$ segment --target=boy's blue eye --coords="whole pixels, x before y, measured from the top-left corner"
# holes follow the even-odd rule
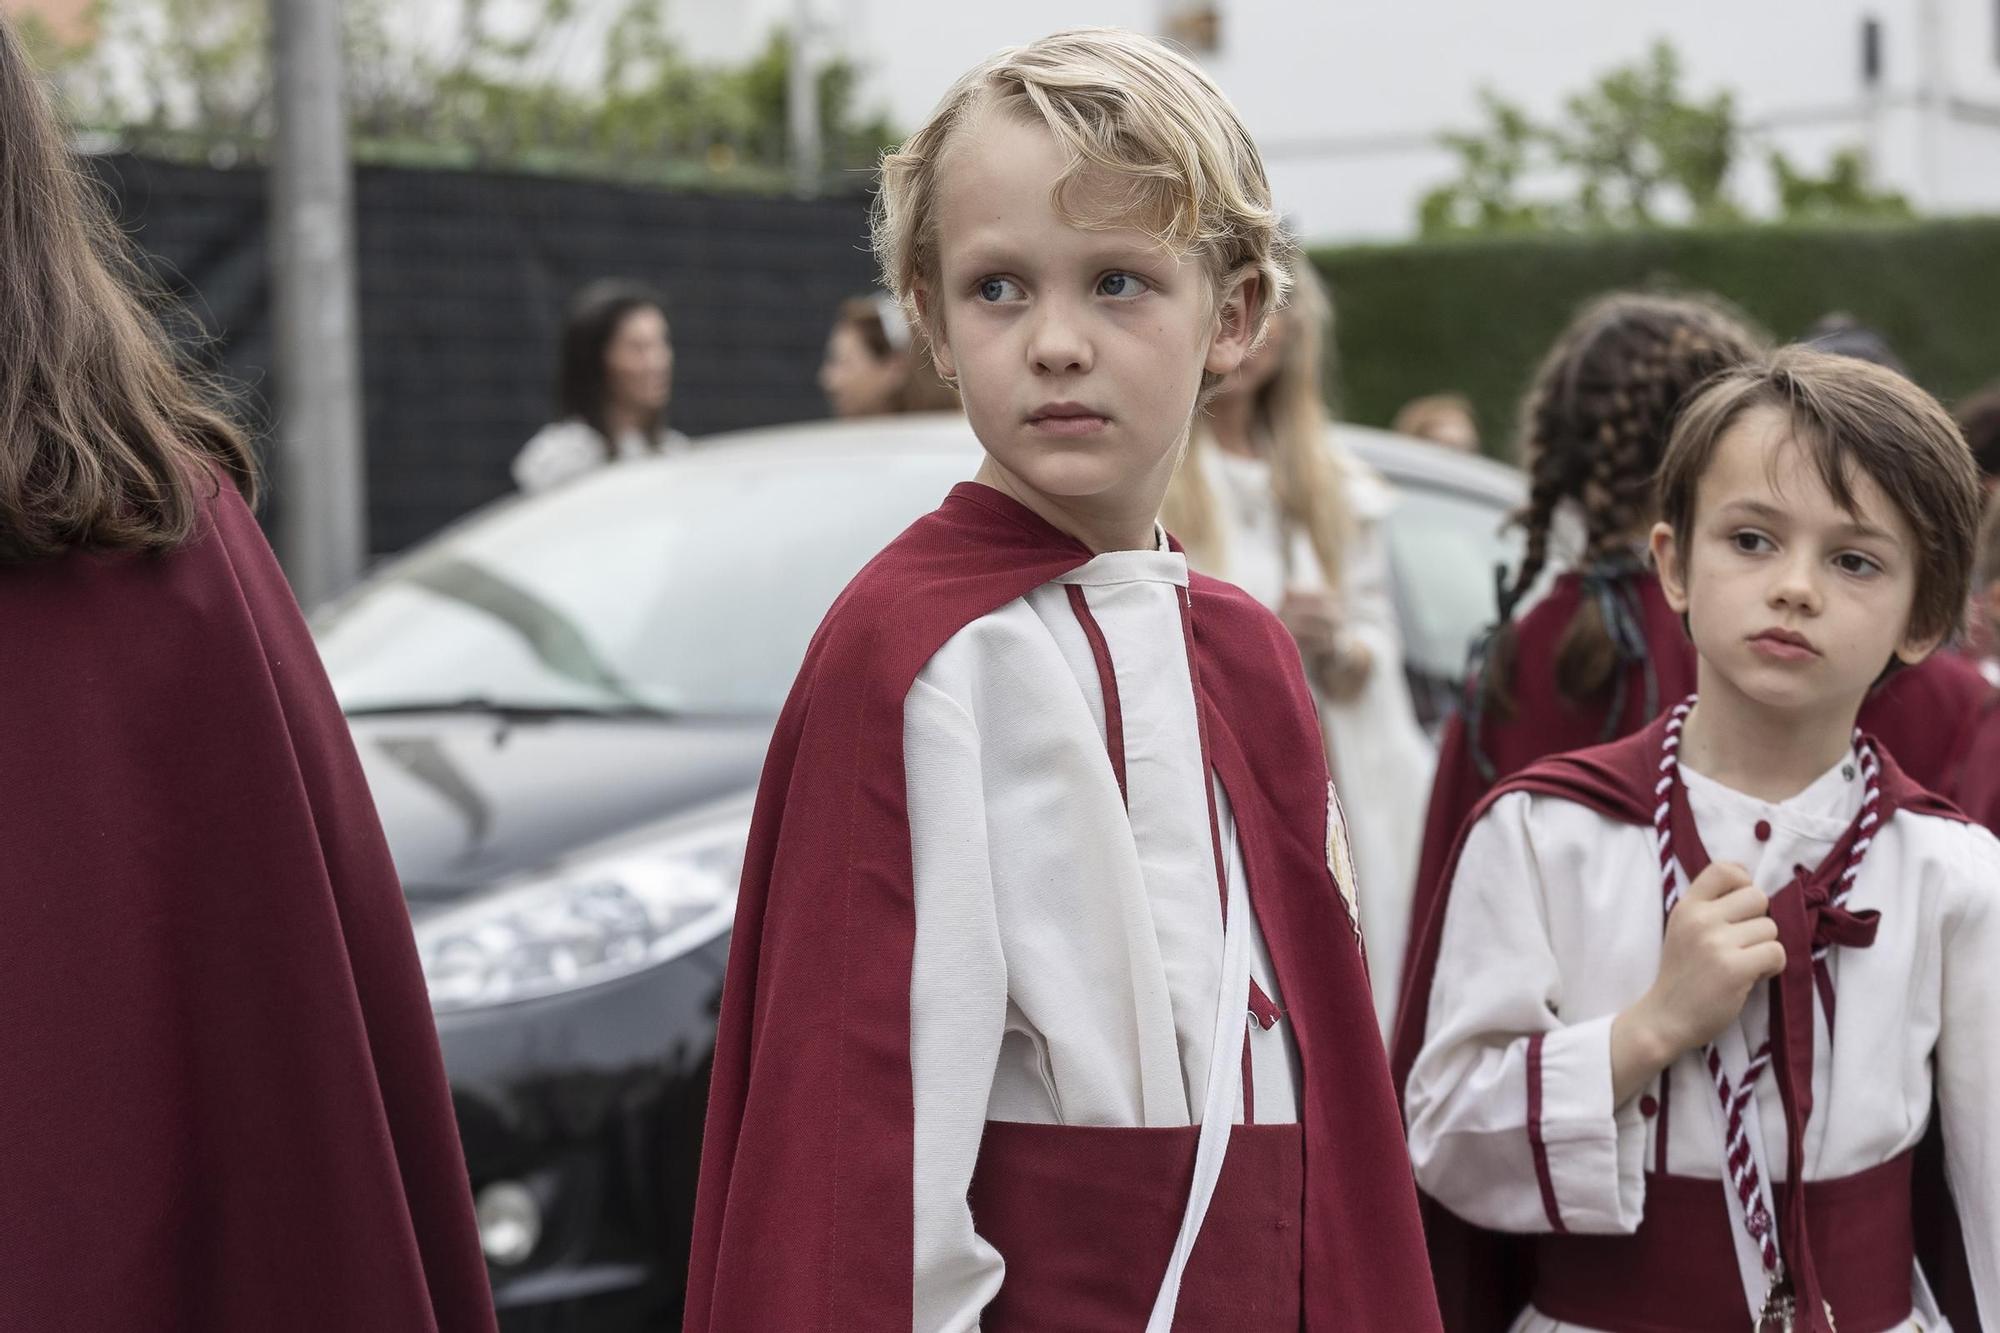
[[[982,301],[996,303],[1010,298],[1010,292],[1018,290],[1010,279],[1002,277],[988,277],[981,280],[976,288],[977,294]]]
[[[1126,297],[1135,296],[1149,289],[1144,280],[1136,275],[1122,272],[1107,273],[1099,282],[1098,291],[1100,295],[1115,297]]]

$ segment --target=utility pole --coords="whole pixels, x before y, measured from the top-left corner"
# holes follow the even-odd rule
[[[815,31],[811,0],[793,0],[790,30],[787,97],[788,121],[788,149],[795,193],[809,198],[819,192],[822,173],[822,148],[816,65],[813,55]]]
[[[269,0],[276,132],[269,176],[280,497],[277,549],[300,603],[308,610],[350,586],[359,576],[367,554],[351,169],[347,138],[340,0]]]

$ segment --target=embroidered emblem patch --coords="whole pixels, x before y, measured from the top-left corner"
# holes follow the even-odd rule
[[[1358,942],[1363,940],[1358,905],[1358,878],[1354,869],[1344,813],[1332,781],[1328,781],[1327,864],[1340,893]]]

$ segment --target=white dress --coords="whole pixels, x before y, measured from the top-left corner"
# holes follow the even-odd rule
[[[1184,1126],[1197,1123],[1208,1071],[1222,956],[1223,925],[1194,695],[1180,609],[1187,578],[1183,557],[1164,550],[1110,552],[959,630],[926,665],[905,700],[905,759],[917,922],[911,993],[914,1121],[915,1329],[972,1329],[1004,1278],[1004,1257],[975,1234],[966,1199],[986,1120],[1093,1126]],[[1254,1115],[1261,1124],[1299,1119],[1297,1057],[1286,1021],[1266,1030],[1249,1024]],[[1121,712],[1127,795],[1122,795],[1108,752],[1104,690],[1085,617],[1101,631]],[[1251,975],[1274,1002],[1283,1005],[1261,934],[1252,932]],[[1234,846],[1227,803],[1216,784],[1226,847]]]
[[[604,438],[583,420],[570,419],[546,425],[524,445],[511,464],[511,474],[518,489],[527,495],[544,491],[586,474],[607,463]],[[624,431],[615,443],[614,458],[621,463],[656,453],[640,431]],[[665,432],[658,453],[678,453],[689,447],[691,441],[678,431]]]
[[[1340,595],[1348,631],[1370,651],[1374,664],[1359,694],[1347,700],[1317,699],[1331,767],[1345,810],[1356,869],[1359,906],[1378,1024],[1386,1035],[1397,1003],[1414,886],[1436,750],[1419,725],[1403,671],[1402,642],[1392,597],[1388,552],[1382,525],[1396,501],[1392,488],[1362,461],[1341,450],[1335,454],[1356,526],[1343,559]],[[1202,571],[1233,583],[1275,610],[1288,587],[1325,587],[1323,572],[1306,532],[1282,523],[1267,461],[1226,452],[1211,443],[1197,454],[1217,503],[1222,568]]]
[[[1516,793],[1501,798],[1469,834],[1456,872],[1432,990],[1425,1043],[1409,1078],[1406,1103],[1413,1163],[1421,1187],[1468,1221],[1504,1232],[1533,1233],[1552,1230],[1530,1150],[1529,1037],[1541,1033],[1539,1125],[1555,1202],[1571,1232],[1631,1233],[1645,1210],[1645,1172],[1655,1161],[1659,1082],[1624,1106],[1612,1106],[1609,1035],[1613,1018],[1641,997],[1659,973],[1663,925],[1655,833],[1558,798]],[[1832,1042],[1819,1012],[1805,1158],[1807,1179],[1836,1179],[1876,1166],[1911,1148],[1923,1135],[1936,1090],[1946,1132],[1949,1182],[1960,1212],[1978,1301],[1990,1324],[2000,1323],[2000,842],[1983,828],[1902,810],[1882,825],[1862,864],[1849,908],[1882,912],[1874,945],[1831,952],[1838,1020]],[[1790,801],[1765,803],[1681,767],[1691,814],[1712,859],[1741,863],[1768,895],[1786,889],[1795,865],[1818,866],[1858,812],[1863,788],[1851,755]],[[1722,1162],[1721,1110],[1698,1051],[1670,1067],[1668,1172],[1719,1180]],[[1782,1180],[1787,1160],[1784,1116],[1773,1077],[1759,1081],[1756,1105],[1768,1174]],[[1760,986],[1718,1046],[1733,1067],[1769,1033],[1767,988]],[[1941,1328],[1921,1275],[1912,1276],[1912,1327]],[[1515,1327],[1537,1333],[1570,1328],[1529,1309]],[[1753,1249],[1744,1263],[1746,1294],[1756,1270]]]

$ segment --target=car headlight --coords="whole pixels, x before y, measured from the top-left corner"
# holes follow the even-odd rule
[[[634,845],[499,888],[465,905],[448,908],[415,924],[415,936],[433,1009],[439,1013],[497,1005],[597,984],[675,958],[721,935],[732,923],[748,830],[747,816],[737,816],[700,829]]]

